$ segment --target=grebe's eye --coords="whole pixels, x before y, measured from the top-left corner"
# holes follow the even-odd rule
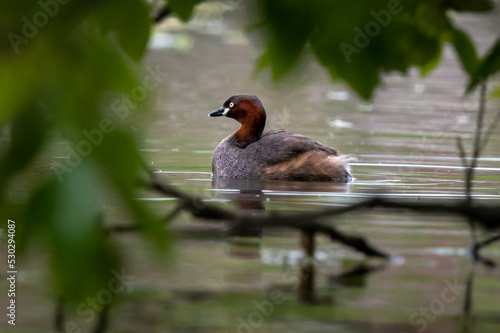
[[[230,109],[231,108],[235,105],[234,104],[232,101],[229,105]]]

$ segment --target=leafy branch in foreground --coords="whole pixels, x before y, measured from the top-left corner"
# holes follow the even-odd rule
[[[116,102],[123,103],[122,98],[141,86],[142,66],[140,62],[146,51],[151,25],[148,6],[141,0],[131,0],[125,5],[117,0],[95,1],[38,1],[20,0],[15,3],[1,2],[0,47],[0,123],[3,128],[0,146],[0,214],[4,219],[11,218],[18,223],[17,243],[20,255],[27,246],[39,246],[48,252],[54,295],[68,303],[76,303],[100,290],[108,283],[112,270],[120,266],[120,254],[107,236],[103,224],[103,201],[110,192],[136,224],[141,225],[145,235],[161,249],[166,249],[169,242],[168,233],[142,203],[136,201],[137,183],[141,173],[137,140],[133,131],[126,124],[134,117],[130,111],[130,119],[122,119],[112,110]],[[94,145],[89,142],[88,134],[103,128],[104,123],[106,130],[104,139]],[[64,177],[58,177],[57,168],[65,168]],[[137,110],[145,109],[144,103],[137,103]],[[92,271],[92,278],[81,279]]]
[[[412,67],[419,67],[424,75],[437,66],[446,41],[454,46],[464,69],[469,76],[468,92],[472,90],[480,81],[485,79],[500,69],[500,40],[495,45],[484,59],[479,59],[474,45],[467,34],[454,23],[450,12],[454,11],[484,13],[493,10],[493,2],[487,0],[433,1],[361,0],[355,1],[333,0],[304,1],[300,0],[259,0],[255,8],[255,15],[267,41],[267,46],[259,64],[263,67],[270,65],[274,79],[280,79],[294,68],[306,52],[310,51],[328,71],[333,79],[342,79],[364,99],[370,99],[381,80],[383,73],[394,71],[405,73]]]
[[[396,71],[406,74],[410,68],[417,67],[421,69],[422,74],[427,74],[438,65],[446,42],[453,46],[464,70],[468,76],[467,92],[471,92],[480,82],[485,80],[500,70],[500,39],[496,42],[482,60],[478,55],[474,42],[464,30],[460,29],[452,12],[472,12],[480,15],[494,10],[494,2],[489,0],[432,1],[422,0],[410,1],[388,0],[356,0],[354,4],[350,1],[342,0],[259,0],[255,2],[241,2],[249,12],[252,19],[251,31],[259,32],[267,44],[259,61],[259,68],[270,66],[274,80],[279,80],[296,67],[306,53],[312,53],[320,64],[328,71],[332,79],[342,79],[364,99],[370,99],[385,73]],[[203,0],[168,0],[156,15],[154,21],[158,23],[171,14],[178,16],[182,21],[189,21],[195,8]]]
[[[275,212],[262,216],[254,216],[204,203],[200,198],[183,193],[169,185],[154,178],[147,186],[163,194],[177,197],[180,200],[179,207],[190,212],[196,217],[214,220],[226,220],[231,222],[233,229],[261,228],[265,227],[282,228],[292,228],[308,232],[315,232],[325,234],[333,240],[352,248],[367,255],[388,258],[387,254],[371,245],[362,237],[347,235],[339,231],[335,227],[319,222],[318,220],[327,216],[339,215],[339,213],[331,211],[300,213],[288,214]]]
[[[272,212],[266,215],[260,216],[247,215],[238,211],[234,211],[203,202],[201,198],[181,192],[172,186],[153,178],[152,182],[146,183],[147,187],[163,194],[176,197],[180,200],[178,208],[187,211],[200,218],[222,221],[227,220],[238,227],[285,227],[314,232],[324,233],[339,242],[368,255],[387,257],[385,253],[372,247],[362,238],[344,235],[331,225],[317,222],[320,220],[364,209],[369,209],[378,207],[392,209],[410,210],[425,213],[446,213],[474,219],[486,229],[492,231],[500,228],[500,207],[494,207],[483,205],[469,205],[464,201],[460,201],[453,204],[446,204],[427,202],[409,202],[389,200],[379,197],[374,197],[348,206],[323,209],[309,212],[296,212],[292,214],[277,212]],[[495,236],[492,241],[483,243],[479,247],[488,245],[495,241]]]

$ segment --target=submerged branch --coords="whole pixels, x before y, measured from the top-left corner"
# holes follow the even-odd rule
[[[388,258],[389,255],[369,244],[364,238],[357,236],[347,235],[339,231],[333,226],[318,222],[317,220],[323,217],[333,215],[338,215],[344,212],[332,214],[322,214],[325,212],[296,213],[292,216],[289,214],[277,213],[273,213],[263,216],[244,215],[234,211],[214,206],[202,201],[200,198],[183,193],[171,186],[154,178],[149,187],[163,194],[174,196],[180,199],[180,207],[190,212],[195,216],[202,218],[223,221],[230,221],[234,224],[232,230],[254,228],[271,227],[292,228],[309,232],[316,232],[324,234],[332,239],[352,248],[367,255]]]
[[[153,180],[147,185],[151,188],[162,194],[176,197],[180,199],[179,208],[188,211],[195,216],[206,219],[221,221],[231,221],[234,229],[241,229],[269,227],[281,227],[292,228],[310,232],[317,232],[327,235],[332,239],[368,255],[372,255],[387,258],[387,254],[369,244],[364,238],[345,234],[339,231],[332,225],[320,222],[321,219],[340,215],[357,210],[377,207],[397,209],[404,209],[422,212],[447,213],[462,216],[477,221],[486,229],[493,229],[499,226],[500,222],[497,217],[500,216],[500,207],[492,207],[477,205],[473,206],[461,201],[454,204],[398,202],[376,197],[369,199],[344,207],[338,207],[310,212],[296,212],[292,214],[275,212],[261,216],[247,215],[227,209],[215,206],[205,202],[201,198],[183,193],[170,185],[160,181],[153,176]]]

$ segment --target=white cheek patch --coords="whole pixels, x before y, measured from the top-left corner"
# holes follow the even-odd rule
[[[223,114],[223,116],[227,116],[226,115],[229,111],[230,109],[229,108],[225,108]]]

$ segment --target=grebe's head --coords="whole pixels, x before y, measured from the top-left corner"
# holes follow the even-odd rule
[[[208,115],[211,117],[215,117],[224,116],[235,119],[242,124],[241,128],[236,132],[237,139],[243,144],[248,144],[257,140],[260,139],[265,126],[266,118],[265,110],[259,98],[254,95],[236,95],[229,98],[223,105],[223,106],[213,111]]]
[[[264,118],[265,122],[266,115],[265,110],[260,100],[257,96],[253,95],[236,95],[229,98],[223,105],[223,106],[213,111],[208,115],[211,117],[226,116],[235,119],[243,124],[247,120],[251,120],[254,118]]]

